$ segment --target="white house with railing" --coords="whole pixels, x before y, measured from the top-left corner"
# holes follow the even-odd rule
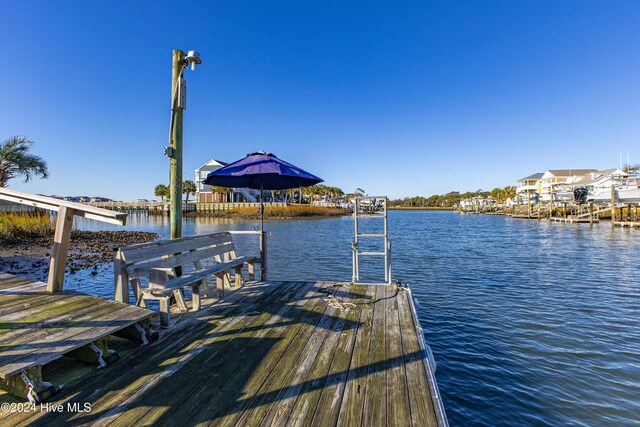
[[[595,169],[569,169],[567,170],[547,170],[540,179],[541,199],[544,201],[550,201],[552,193],[556,195],[562,193],[571,194],[571,200],[572,198],[572,192],[576,182],[581,180],[586,177],[591,177],[599,172]]]
[[[212,159],[195,170],[196,199],[198,202],[205,203],[243,202],[255,202],[259,201],[259,190],[255,190],[242,188],[234,188],[230,194],[213,193],[210,186],[204,183],[204,181],[210,173],[227,165],[227,163],[214,159]]]
[[[544,173],[536,173],[521,179],[517,181],[516,192],[521,197],[526,197],[527,193],[532,194],[541,192],[541,178],[543,177]]]

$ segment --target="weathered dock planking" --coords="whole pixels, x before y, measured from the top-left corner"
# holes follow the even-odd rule
[[[153,315],[151,311],[74,291],[64,291],[53,293],[47,291],[47,284],[0,272],[0,385],[20,395],[28,394],[20,377],[23,372],[34,382],[35,393],[46,392],[40,370],[41,366],[66,355],[97,363],[108,363],[110,353],[103,338],[138,324]],[[94,349],[85,354],[85,348],[97,344],[104,352],[104,358],[100,359]]]
[[[185,314],[153,345],[135,348],[131,354],[109,369],[93,371],[53,398],[50,404],[91,403],[91,412],[52,412],[0,413],[0,425],[38,424],[59,425],[70,423],[77,425],[244,425],[300,425],[434,426],[447,423],[436,416],[437,396],[432,396],[433,375],[428,368],[422,333],[417,324],[410,291],[393,286],[319,282],[268,282],[251,282],[222,299],[206,298],[200,311]]]

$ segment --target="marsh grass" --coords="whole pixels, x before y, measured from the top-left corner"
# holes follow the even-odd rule
[[[305,205],[290,205],[285,207],[279,206],[272,207],[268,204],[264,205],[265,218],[293,218],[316,217],[341,216],[350,214],[349,210],[341,208],[320,207]],[[217,211],[212,215],[217,216],[223,216],[245,218],[259,218],[259,212],[257,208],[252,207],[250,208],[239,208],[222,211]]]
[[[53,230],[52,220],[49,214],[40,212],[0,212],[0,241],[8,241],[20,238],[29,237],[40,237],[50,235]]]

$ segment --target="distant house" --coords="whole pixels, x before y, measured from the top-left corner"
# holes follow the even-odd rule
[[[540,192],[542,200],[549,201],[552,193],[572,191],[575,183],[586,177],[590,177],[594,174],[599,172],[595,169],[568,169],[564,170],[547,170],[540,179]]]
[[[203,203],[239,202],[255,202],[259,200],[259,191],[247,189],[233,189],[230,194],[213,193],[209,185],[205,184],[204,181],[210,173],[228,164],[218,160],[212,159],[194,171],[195,172],[196,196],[196,201]]]
[[[517,181],[516,193],[522,197],[530,194],[536,193],[540,194],[542,190],[541,185],[541,179],[545,173],[536,173],[521,179]]]
[[[590,173],[574,183],[574,187],[583,187],[592,192],[598,190],[609,189],[612,185],[616,185],[627,178],[629,174],[621,169],[617,168],[609,169]]]

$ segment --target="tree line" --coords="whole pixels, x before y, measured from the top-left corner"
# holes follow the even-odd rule
[[[432,195],[428,197],[420,196],[408,197],[401,199],[389,200],[389,206],[396,207],[452,207],[460,203],[461,200],[476,197],[492,197],[499,202],[503,202],[515,196],[515,186],[508,186],[503,188],[495,188],[490,191],[484,191],[481,189],[471,192],[466,192],[462,193],[454,191],[439,195]]]
[[[156,197],[160,197],[163,202],[166,200],[170,200],[171,194],[169,186],[163,184],[159,184],[155,187],[154,194]],[[185,203],[187,203],[190,195],[195,195],[197,190],[196,186],[194,182],[190,180],[185,180],[187,181],[183,181],[183,190],[182,192],[185,196]]]

